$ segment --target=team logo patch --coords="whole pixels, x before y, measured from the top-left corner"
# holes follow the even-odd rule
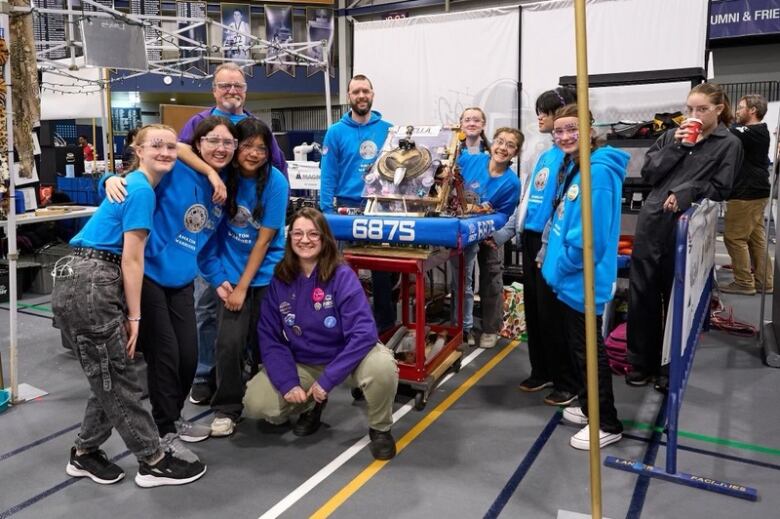
[[[547,183],[549,175],[549,170],[546,166],[538,172],[534,180],[534,186],[537,191],[543,191]]]
[[[332,295],[328,294],[326,294],[323,302],[322,307],[326,309],[328,308],[332,308],[333,306],[333,300]]]
[[[335,317],[331,316],[329,316],[324,319],[324,323],[323,323],[326,328],[331,329],[335,327],[337,322]]]
[[[208,218],[208,212],[205,206],[201,204],[194,204],[187,209],[184,216],[184,226],[188,231],[196,233],[201,231],[206,225]]]
[[[239,206],[237,210],[236,215],[232,218],[230,222],[233,226],[241,228],[245,228],[250,220],[251,218],[251,213],[248,208],[243,206]]]
[[[578,197],[579,193],[579,186],[575,184],[570,186],[567,192],[567,198],[571,201],[573,201]]]
[[[366,140],[361,143],[359,149],[359,153],[362,159],[366,160],[370,160],[375,158],[377,154],[377,147],[376,143],[370,140]]]
[[[280,314],[281,313],[284,315],[289,314],[291,311],[291,305],[289,302],[285,301],[279,305]]]

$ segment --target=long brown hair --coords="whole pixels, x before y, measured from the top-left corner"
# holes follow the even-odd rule
[[[336,269],[343,261],[336,242],[324,216],[319,210],[309,207],[303,207],[296,212],[291,219],[286,239],[284,256],[275,268],[275,276],[285,283],[290,284],[297,278],[301,271],[299,258],[292,248],[292,229],[296,221],[301,218],[305,218],[311,221],[320,234],[321,244],[321,251],[318,258],[318,280],[324,283],[330,280]]]
[[[137,149],[146,142],[147,133],[151,130],[163,130],[170,131],[177,138],[177,132],[171,127],[167,125],[156,123],[152,124],[149,124],[141,128],[136,135],[133,144],[136,151],[127,171],[133,171],[139,168],[140,164],[140,158],[137,153]]]
[[[515,156],[519,156],[521,152],[524,141],[525,140],[524,135],[519,129],[511,127],[501,127],[494,131],[493,140],[495,140],[499,135],[503,133],[507,133],[515,137],[517,141],[517,148]]]
[[[734,118],[730,103],[728,96],[720,85],[716,83],[702,83],[692,88],[688,95],[699,93],[708,96],[709,100],[715,105],[722,104],[724,107],[718,118],[719,122],[727,126],[733,123]]]
[[[576,103],[563,106],[554,112],[553,121],[560,119],[560,118],[571,117],[578,118],[578,108]],[[604,140],[594,133],[590,137],[590,146],[592,151],[604,144]],[[594,120],[592,112],[588,112],[591,125],[593,124]],[[571,158],[577,162],[579,161],[578,153],[576,156]]]

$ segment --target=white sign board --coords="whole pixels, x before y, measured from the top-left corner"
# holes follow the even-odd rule
[[[321,175],[319,163],[308,161],[288,161],[288,178],[291,189],[310,190],[320,190],[320,185]]]

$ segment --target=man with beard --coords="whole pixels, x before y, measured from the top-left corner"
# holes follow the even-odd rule
[[[736,111],[736,123],[730,131],[739,138],[743,145],[744,157],[741,168],[734,181],[725,216],[724,242],[731,258],[734,281],[725,286],[719,287],[721,292],[733,294],[752,295],[759,291],[773,292],[773,269],[771,261],[767,267],[765,260],[767,243],[764,221],[764,211],[770,195],[769,168],[769,157],[770,135],[766,124],[762,122],[767,110],[767,101],[762,95],[752,94],[743,97],[739,100]]]
[[[371,110],[374,97],[373,85],[365,75],[359,74],[352,77],[348,85],[348,99],[351,110],[342,117],[340,121],[331,126],[326,133],[322,150],[321,173],[320,208],[325,213],[333,213],[337,207],[361,207],[364,184],[363,176],[368,172],[378,156],[392,124],[383,120],[379,112]],[[392,297],[392,277],[386,272],[372,272],[374,299],[374,314],[379,332],[394,326],[396,319],[396,309]]]

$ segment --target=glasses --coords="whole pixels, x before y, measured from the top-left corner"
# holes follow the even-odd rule
[[[237,147],[238,143],[237,139],[233,139],[225,138],[225,139],[213,136],[204,136],[200,139],[202,143],[208,144],[209,147],[213,148],[217,148],[221,145],[227,150],[233,150]]]
[[[504,146],[507,150],[511,151],[515,151],[519,148],[517,144],[513,142],[507,141],[501,138],[497,138],[492,142],[498,147]]]
[[[574,139],[578,139],[579,135],[579,130],[577,126],[567,126],[563,127],[554,129],[552,133],[554,138],[559,140],[564,138],[567,134],[572,136]]]
[[[160,151],[166,150],[170,152],[176,151],[178,144],[170,142],[154,141],[154,142],[138,145],[140,148],[147,147],[159,152]]]
[[[237,92],[242,92],[246,91],[247,85],[246,83],[230,82],[219,82],[214,84],[219,90],[225,92],[229,92],[232,88]]]
[[[293,230],[291,233],[292,239],[296,241],[300,241],[306,236],[309,241],[316,242],[320,241],[321,237],[321,233],[315,230],[311,231],[305,232],[301,230]]]
[[[718,105],[705,105],[699,106],[694,107],[688,106],[685,107],[684,111],[686,115],[695,115],[693,114],[703,115],[715,110]]]
[[[253,151],[259,154],[267,154],[269,149],[265,146],[252,146],[247,144],[243,144],[239,146],[241,151],[248,153]]]

